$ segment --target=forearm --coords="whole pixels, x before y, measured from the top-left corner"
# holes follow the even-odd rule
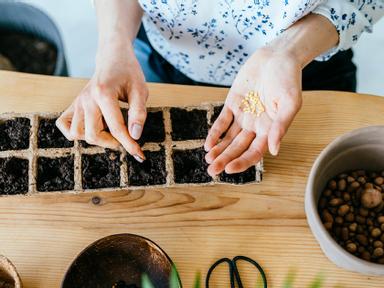
[[[99,35],[98,50],[111,49],[125,49],[132,50],[132,42],[135,38],[139,29],[143,12],[137,1],[127,0],[96,0],[95,2],[97,14],[97,19]]]
[[[314,14],[309,14],[294,24],[273,41],[266,46],[266,48],[275,52],[287,54],[297,60],[303,68],[319,55],[327,51],[333,47],[336,46],[339,40],[339,35],[334,25],[326,18],[320,15]]]

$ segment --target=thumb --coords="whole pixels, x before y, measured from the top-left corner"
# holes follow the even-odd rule
[[[270,130],[268,134],[268,145],[270,153],[275,156],[279,153],[281,140],[285,135],[294,118],[301,107],[301,102],[300,98],[296,100],[291,100],[291,99],[280,102],[276,116],[272,123]]]
[[[147,114],[146,109],[146,103],[148,95],[147,88],[143,89],[132,89],[128,96],[129,107],[128,114],[128,128],[130,136],[137,141],[141,136],[146,118]]]

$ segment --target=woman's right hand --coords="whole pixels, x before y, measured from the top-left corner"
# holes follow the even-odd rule
[[[148,92],[143,73],[135,56],[132,45],[110,44],[105,49],[98,50],[96,69],[94,75],[74,101],[62,114],[57,120],[56,125],[69,140],[84,140],[90,144],[96,145],[108,148],[115,149],[121,144],[135,159],[141,162],[146,159],[140,147],[135,140],[140,138],[146,117],[146,101],[148,96]],[[119,104],[119,100],[129,102],[128,119],[128,128],[126,125]],[[105,131],[108,126],[109,132]]]

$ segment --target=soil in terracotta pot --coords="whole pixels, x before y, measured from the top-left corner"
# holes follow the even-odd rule
[[[367,261],[384,264],[384,171],[368,171],[360,170],[340,174],[330,180],[320,197],[318,205],[319,213],[324,226],[339,245],[352,254]]]
[[[4,61],[8,61],[12,65],[2,65],[3,69],[12,70],[29,73],[49,75],[53,75],[56,65],[57,52],[55,47],[49,43],[32,36],[24,34],[12,32],[12,33],[0,31],[0,53]]]

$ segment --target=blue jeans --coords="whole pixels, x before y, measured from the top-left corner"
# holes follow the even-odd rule
[[[139,39],[136,39],[134,43],[134,50],[137,58],[140,64],[144,74],[147,82],[153,82],[162,83],[165,81],[154,71],[149,63],[149,58],[152,52],[152,48],[147,44],[143,41]]]

